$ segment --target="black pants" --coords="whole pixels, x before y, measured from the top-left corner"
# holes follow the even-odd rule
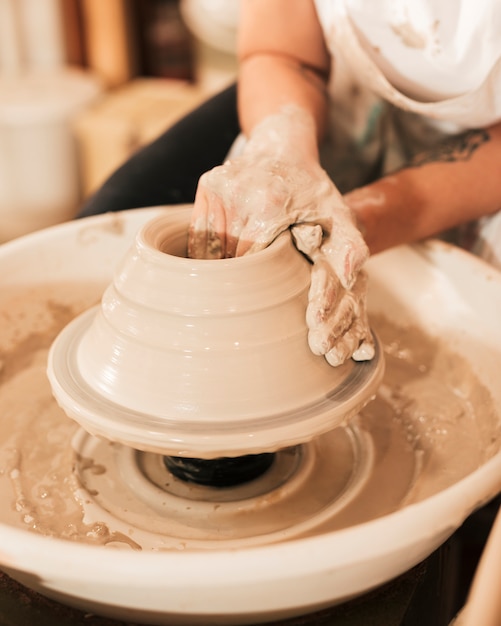
[[[110,176],[97,192],[86,202],[78,216],[83,217],[108,212],[153,206],[186,203],[193,203],[199,177],[206,171],[221,163],[240,131],[237,114],[236,99],[236,86],[232,85],[207,101],[172,126],[158,138],[138,151]]]

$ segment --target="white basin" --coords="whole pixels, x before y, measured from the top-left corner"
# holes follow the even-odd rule
[[[0,395],[0,567],[22,583],[50,597],[85,610],[125,620],[156,624],[252,624],[311,612],[361,594],[401,574],[429,555],[459,527],[468,515],[501,490],[500,424],[501,388],[498,381],[501,364],[501,275],[473,256],[438,241],[397,248],[372,258],[368,264],[370,283],[370,314],[385,347],[392,378],[383,383],[380,397],[368,406],[358,423],[374,440],[374,472],[384,471],[385,454],[393,464],[380,485],[371,488],[370,477],[340,517],[282,540],[230,544],[214,541],[206,547],[132,549],[118,539],[101,546],[94,536],[68,538],[68,524],[59,532],[33,522],[46,516],[61,519],[70,513],[49,507],[55,493],[38,488],[30,494],[31,510],[23,491],[22,472],[30,473],[30,455],[37,446],[48,451],[46,464],[52,463],[51,446],[60,446],[59,480],[65,467],[66,421],[47,400],[48,382],[32,383],[45,370],[43,337],[50,334],[80,310],[94,304],[111,279],[116,264],[129,248],[139,227],[166,208],[154,208],[88,218],[29,235],[0,246],[0,314],[2,318],[0,346],[6,365]],[[389,405],[406,415],[392,419],[378,430],[377,411]],[[10,358],[21,343],[28,352],[37,350],[41,362]],[[438,412],[434,425],[417,409],[434,404]],[[24,419],[30,425],[17,444],[13,438]],[[370,513],[364,514],[356,499],[374,504]],[[461,408],[456,411],[442,411],[452,398]],[[41,302],[45,298],[51,305],[27,306],[24,301]],[[96,479],[107,473],[94,464]],[[400,458],[410,479],[398,471]],[[394,494],[394,501],[383,502],[386,493]],[[45,486],[53,476],[38,477]],[[434,387],[434,367],[441,377]],[[424,392],[429,375],[430,398]]]

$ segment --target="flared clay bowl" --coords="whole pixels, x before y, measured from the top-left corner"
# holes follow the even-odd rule
[[[241,455],[275,450],[300,443],[332,429],[355,415],[375,392],[382,379],[385,364],[376,339],[376,355],[371,361],[357,362],[350,359],[340,367],[331,367],[322,356],[315,356],[308,347],[305,315],[310,277],[309,262],[295,249],[288,230],[262,252],[221,260],[194,260],[186,257],[190,207],[170,210],[143,225],[115,272],[115,278],[105,292],[100,305],[74,320],[55,341],[49,357],[48,372],[55,396],[66,413],[92,433],[142,450],[204,458]]]

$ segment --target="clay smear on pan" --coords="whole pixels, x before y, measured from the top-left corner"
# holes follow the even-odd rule
[[[313,533],[340,528],[378,517],[420,500],[453,484],[484,463],[499,450],[501,437],[498,417],[491,396],[464,359],[456,354],[444,341],[434,339],[416,325],[398,326],[383,316],[374,316],[370,322],[383,343],[386,357],[386,374],[378,394],[356,418],[356,425],[373,439],[375,453],[372,473],[357,497]],[[46,375],[46,362],[49,346],[59,331],[77,314],[99,301],[102,285],[49,284],[1,294],[0,308],[0,494],[4,503],[0,513],[0,522],[43,534],[81,542],[141,549],[141,545],[106,523],[85,523],[81,495],[77,498],[74,471],[76,464],[98,477],[107,475],[107,465],[90,459],[79,459],[70,446],[78,427],[56,406]]]

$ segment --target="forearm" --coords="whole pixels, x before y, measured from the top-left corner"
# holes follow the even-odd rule
[[[327,108],[326,84],[330,68],[330,62],[312,1],[306,0],[247,0],[242,2],[242,11],[238,45],[239,70],[238,89],[238,110],[242,131],[248,136],[263,119],[277,113],[286,105],[294,105],[309,113],[314,121],[314,135],[311,140],[315,150],[324,130]]]
[[[449,139],[441,148],[420,157],[414,164],[346,195],[345,200],[354,212],[372,254],[393,246],[418,240],[435,235],[454,226],[494,213],[501,208],[501,123],[486,130],[470,131],[460,136]]]
[[[314,119],[316,131],[314,139],[317,146],[323,134],[325,126],[327,107],[327,97],[324,84],[322,79],[296,61],[275,55],[256,54],[246,59],[241,63],[238,86],[238,111],[242,130],[248,136],[258,123],[268,116],[278,112],[285,106],[293,104],[310,113]]]

